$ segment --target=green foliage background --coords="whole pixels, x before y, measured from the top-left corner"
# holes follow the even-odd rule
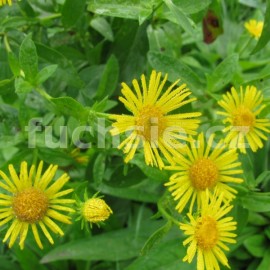
[[[72,179],[70,184],[81,198],[86,187],[91,195],[99,191],[104,195],[115,214],[100,228],[94,227],[91,234],[80,230],[80,223],[67,227],[63,226],[65,237],[57,239],[55,246],[49,246],[44,238],[45,250],[38,250],[30,233],[25,250],[21,252],[17,246],[10,250],[0,243],[0,269],[39,269],[43,270],[84,269],[99,270],[103,269],[152,270],[194,269],[196,264],[183,263],[182,259],[186,251],[182,244],[184,237],[176,226],[172,226],[172,219],[182,221],[184,217],[174,212],[174,203],[164,186],[169,176],[168,172],[145,166],[142,154],[138,154],[128,165],[123,163],[123,154],[111,145],[112,139],[107,132],[104,148],[97,147],[98,130],[96,117],[106,113],[125,113],[126,109],[118,101],[121,81],[129,84],[143,73],[149,74],[153,68],[169,75],[169,81],[173,82],[179,78],[186,83],[198,100],[192,109],[203,112],[201,131],[211,131],[210,127],[218,127],[214,130],[221,137],[222,121],[216,116],[217,100],[233,85],[237,87],[253,84],[263,92],[267,105],[263,117],[269,117],[270,81],[270,48],[267,44],[270,38],[270,1],[256,0],[188,0],[130,0],[22,0],[11,7],[5,6],[0,9],[0,169],[5,171],[11,162],[18,168],[22,159],[34,164],[40,159],[59,165],[61,170],[68,172]],[[238,232],[237,244],[232,246],[228,255],[231,269],[270,270],[270,170],[268,141],[263,149],[240,157],[243,165],[245,184],[234,187],[239,191],[232,214],[238,223]],[[215,10],[223,26],[223,32],[212,45],[203,43],[202,20],[208,9]],[[81,134],[81,140],[92,144],[91,148],[80,152],[77,157],[71,154],[75,147],[71,140],[72,133],[79,125],[89,125],[94,128],[92,133],[86,132]],[[64,144],[54,148],[47,148],[44,137],[50,125],[56,142],[61,136],[60,125],[68,128],[67,148]],[[250,18],[264,20],[265,24],[261,38],[257,40],[250,37],[243,25]],[[29,129],[33,131],[37,128],[36,148],[29,148]],[[85,165],[78,162],[78,156],[86,156],[89,161]],[[4,236],[7,226],[0,228],[0,238]],[[110,122],[106,119],[106,127],[110,127]]]

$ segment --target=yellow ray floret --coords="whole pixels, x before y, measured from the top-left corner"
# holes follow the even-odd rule
[[[19,237],[19,244],[22,250],[24,247],[24,243],[28,233],[29,227],[31,228],[35,239],[41,250],[43,246],[40,239],[38,226],[52,245],[54,242],[49,231],[62,235],[64,234],[61,228],[56,224],[54,220],[68,224],[71,224],[70,217],[55,210],[60,210],[66,212],[74,212],[74,209],[66,206],[66,204],[73,204],[75,201],[71,199],[58,199],[58,198],[71,193],[74,189],[61,190],[65,183],[69,180],[69,176],[65,173],[56,180],[52,181],[59,166],[54,165],[50,165],[42,176],[43,161],[41,161],[36,171],[33,164],[28,172],[27,164],[25,161],[21,163],[20,173],[18,176],[12,164],[9,167],[10,178],[2,171],[0,171],[0,187],[6,191],[5,194],[0,192],[0,227],[11,221],[10,225],[3,240],[5,243],[9,238],[9,247],[11,247]]]
[[[115,120],[111,134],[115,136],[126,132],[127,138],[117,147],[123,150],[126,155],[125,162],[129,162],[133,158],[137,148],[143,147],[144,152],[146,165],[157,166],[161,169],[164,165],[161,154],[166,158],[169,163],[174,163],[172,156],[177,155],[176,149],[184,145],[178,141],[185,141],[189,140],[187,135],[195,135],[200,121],[196,118],[202,114],[197,112],[171,114],[171,112],[197,99],[193,98],[188,98],[191,94],[185,83],[177,87],[179,80],[174,83],[163,91],[168,75],[161,82],[161,73],[157,73],[156,71],[152,71],[148,85],[144,75],[141,76],[141,88],[137,80],[132,81],[134,91],[130,89],[127,84],[122,83],[122,91],[123,97],[118,98],[133,115],[111,115],[110,118]]]
[[[197,254],[197,270],[220,270],[219,263],[220,263],[229,268],[228,260],[224,252],[229,250],[227,243],[236,243],[235,237],[238,236],[231,231],[235,231],[237,223],[233,219],[232,217],[224,217],[227,213],[231,211],[232,207],[227,204],[222,206],[222,195],[218,198],[214,195],[210,202],[207,196],[206,197],[202,204],[202,208],[199,215],[195,217],[190,212],[188,215],[189,223],[180,223],[180,229],[189,237],[183,242],[184,246],[188,245],[187,254],[182,260],[191,263],[195,255]]]
[[[247,29],[251,36],[255,37],[257,39],[260,37],[263,29],[264,23],[261,21],[257,21],[254,19],[252,19],[250,20],[244,24],[245,28]]]
[[[226,118],[222,121],[228,126],[223,131],[227,134],[225,140],[226,143],[228,143],[230,148],[238,148],[242,153],[246,153],[246,148],[250,148],[254,152],[263,147],[263,140],[267,140],[266,133],[270,133],[270,120],[268,119],[258,117],[266,105],[262,105],[263,99],[262,92],[257,90],[256,86],[246,86],[245,92],[241,86],[239,94],[233,86],[231,92],[227,92],[218,103],[225,111],[219,111],[218,114],[222,115]]]
[[[196,142],[195,140],[186,147],[185,155],[179,155],[175,158],[177,165],[165,167],[166,169],[176,171],[170,178],[168,183],[164,184],[170,188],[168,188],[175,200],[177,201],[176,210],[182,212],[186,205],[190,202],[190,212],[192,212],[195,202],[197,202],[197,205],[200,209],[202,200],[205,198],[206,193],[210,192],[210,197],[214,192],[219,195],[223,192],[225,201],[229,201],[233,199],[237,191],[228,185],[228,183],[241,183],[243,180],[235,175],[244,173],[240,168],[241,164],[238,160],[238,155],[235,149],[228,150],[222,141],[214,142],[214,134],[209,137],[208,141],[205,140],[203,133],[200,133]]]
[[[8,4],[10,7],[12,5],[12,1],[10,0],[0,0],[0,6],[2,6]]]

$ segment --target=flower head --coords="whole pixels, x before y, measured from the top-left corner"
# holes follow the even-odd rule
[[[238,167],[242,164],[238,160],[238,155],[235,149],[227,150],[223,142],[219,141],[212,151],[211,150],[213,143],[214,135],[211,135],[205,147],[205,139],[203,133],[200,133],[198,137],[198,146],[193,142],[187,147],[185,156],[179,155],[176,159],[177,165],[165,167],[166,169],[178,171],[170,177],[169,182],[165,184],[172,193],[174,199],[179,201],[178,202],[175,209],[181,212],[190,200],[190,213],[192,210],[196,200],[199,208],[209,190],[211,195],[214,191],[217,195],[224,193],[223,199],[229,201],[233,199],[237,191],[228,185],[228,183],[241,183],[243,179],[233,176],[244,172]]]
[[[225,243],[236,243],[236,240],[234,239],[237,235],[231,232],[235,230],[237,224],[232,217],[224,217],[233,207],[226,204],[222,206],[222,195],[218,198],[214,195],[210,202],[207,196],[204,202],[203,201],[201,212],[196,218],[190,212],[188,215],[190,224],[180,223],[180,228],[188,237],[183,243],[185,247],[188,244],[187,254],[182,261],[188,261],[190,264],[197,252],[197,270],[220,269],[218,262],[230,268],[225,254],[223,250],[229,251],[229,249]]]
[[[231,93],[229,92],[225,95],[223,95],[223,99],[217,103],[226,111],[217,113],[227,117],[222,121],[229,124],[222,132],[227,132],[225,142],[229,144],[230,148],[238,148],[242,153],[246,153],[246,148],[250,147],[253,152],[257,152],[258,148],[262,148],[263,146],[262,140],[267,140],[267,136],[263,133],[270,133],[269,127],[270,125],[270,120],[268,119],[259,118],[259,115],[266,105],[262,105],[263,97],[262,92],[257,90],[256,86],[247,86],[244,93],[242,86],[240,89],[240,93],[239,94],[233,86],[231,89]],[[248,141],[248,145],[244,142]]]
[[[84,197],[84,202],[81,202],[78,197],[77,199],[77,203],[80,216],[79,216],[77,220],[81,219],[82,223],[81,224],[82,230],[84,226],[88,229],[88,223],[90,223],[91,228],[93,223],[98,225],[103,222],[107,220],[113,212],[111,209],[104,200],[96,195],[89,199],[88,198],[87,192],[85,192]]]
[[[196,98],[187,98],[191,93],[185,84],[177,86],[179,80],[174,83],[164,91],[162,91],[167,80],[167,74],[161,82],[161,73],[157,73],[156,71],[152,71],[148,87],[144,74],[141,77],[142,91],[137,80],[133,80],[133,86],[136,91],[132,91],[125,83],[122,83],[122,93],[124,97],[120,97],[119,99],[133,115],[111,115],[110,118],[116,120],[111,131],[112,136],[130,131],[130,135],[120,144],[118,148],[123,150],[126,155],[125,162],[129,162],[133,157],[141,142],[144,150],[145,161],[147,165],[157,166],[161,169],[164,165],[160,152],[170,163],[174,163],[172,156],[177,155],[176,148],[182,146],[177,140],[189,140],[187,135],[195,135],[200,121],[195,118],[202,114],[198,112],[169,114],[186,104],[193,102]]]
[[[23,250],[29,227],[31,227],[34,237],[40,249],[44,248],[39,237],[38,226],[52,245],[54,242],[47,228],[51,231],[62,236],[64,234],[60,227],[53,221],[55,220],[68,224],[71,224],[70,217],[58,211],[75,212],[72,208],[66,206],[66,204],[71,204],[75,201],[71,199],[62,199],[61,197],[72,192],[74,189],[61,190],[65,183],[69,180],[69,176],[65,173],[52,183],[54,177],[57,170],[58,166],[51,164],[42,176],[43,161],[40,162],[36,172],[33,164],[28,173],[27,164],[25,161],[21,163],[20,175],[18,176],[12,164],[9,167],[10,178],[2,171],[0,171],[0,177],[4,180],[0,182],[0,187],[7,192],[0,192],[0,226],[2,226],[12,220],[12,222],[3,240],[4,243],[10,238],[8,247],[12,247],[18,237],[20,238],[19,245]]]
[[[251,35],[252,36],[256,38],[257,40],[260,37],[262,32],[264,23],[261,21],[257,21],[253,19],[250,20],[244,24],[245,27]]]
[[[0,6],[2,6],[8,4],[10,7],[12,5],[12,1],[10,0],[0,0]]]

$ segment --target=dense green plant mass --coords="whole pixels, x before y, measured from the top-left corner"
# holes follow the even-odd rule
[[[268,270],[270,263],[270,166],[269,158],[270,94],[270,0],[248,0],[145,0],[31,0],[11,1],[0,0],[0,227],[0,269],[34,269],[149,270],[204,269],[226,269],[227,260],[232,270]],[[36,168],[44,160],[44,175]],[[220,242],[225,256],[216,247]],[[134,131],[134,125],[143,128]],[[51,222],[51,218],[56,220],[57,225]],[[228,252],[223,242],[230,247]]]

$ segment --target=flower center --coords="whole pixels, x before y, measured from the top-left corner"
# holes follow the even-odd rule
[[[166,125],[166,121],[164,116],[162,112],[158,107],[150,105],[146,105],[148,106],[143,107],[139,113],[136,119],[136,127],[138,131],[138,134],[142,136],[148,141],[154,141],[158,140],[158,139],[165,129]]]
[[[253,127],[255,122],[255,117],[253,113],[247,108],[243,107],[240,107],[236,112],[234,115],[233,120],[233,125],[239,129],[241,129],[238,131],[248,131],[250,127]]]
[[[213,218],[209,216],[204,216],[206,217],[200,217],[195,230],[195,237],[197,241],[198,246],[203,249],[205,250],[212,249],[216,244],[218,240],[218,235],[217,222]]]
[[[20,221],[30,223],[34,223],[41,220],[44,216],[46,214],[48,207],[48,199],[46,195],[41,191],[36,188],[32,187],[20,192],[19,192],[14,196],[12,206],[14,212],[16,216]]]
[[[198,160],[190,167],[189,172],[189,174],[193,187],[197,189],[198,190],[204,190],[208,188],[211,188],[215,186],[218,179],[219,172],[217,167],[213,161],[207,158],[202,158]]]

